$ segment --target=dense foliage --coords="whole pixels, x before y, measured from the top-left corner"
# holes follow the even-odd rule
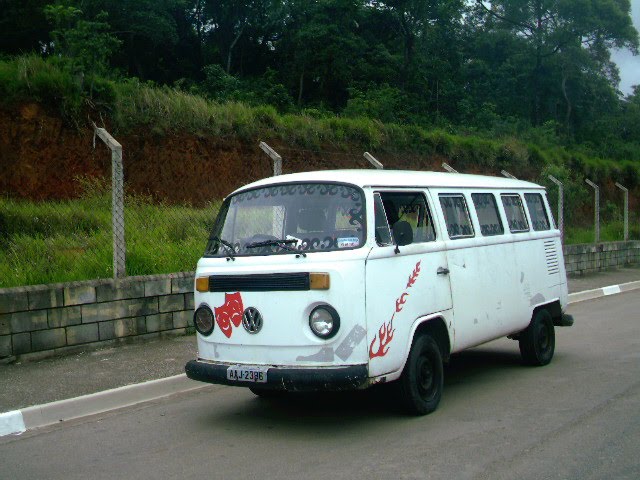
[[[533,127],[546,127],[562,144],[576,146],[601,156],[640,161],[639,91],[625,99],[617,92],[618,72],[608,53],[613,46],[638,50],[638,34],[630,20],[630,0],[383,0],[5,0],[0,15],[0,54],[12,55],[31,52],[55,59],[72,72],[90,98],[106,87],[97,79],[105,76],[138,78],[221,101],[238,101],[252,105],[269,104],[282,113],[297,111],[328,112],[348,117],[369,117],[388,123],[415,124],[492,135],[523,135]]]

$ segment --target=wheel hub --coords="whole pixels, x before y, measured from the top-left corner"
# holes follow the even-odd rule
[[[425,357],[420,357],[417,370],[417,384],[421,394],[429,396],[432,392],[434,385],[434,376],[433,367],[432,363],[429,358]]]

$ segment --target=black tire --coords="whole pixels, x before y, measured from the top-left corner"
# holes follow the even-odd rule
[[[555,345],[555,333],[553,321],[549,311],[542,309],[536,312],[529,326],[519,335],[519,347],[524,364],[535,366],[541,366],[549,364],[554,355]]]
[[[406,410],[412,415],[425,415],[435,411],[441,399],[443,387],[443,371],[442,354],[436,342],[428,335],[424,334],[417,337],[414,341],[404,369],[399,381],[400,393]]]

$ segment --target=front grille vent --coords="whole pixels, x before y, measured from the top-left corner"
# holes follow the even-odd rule
[[[255,274],[241,275],[213,275],[209,277],[209,292],[234,292],[287,291],[303,291],[310,290],[310,277],[308,272],[297,272],[295,273]]]
[[[549,276],[551,275],[559,273],[560,268],[558,255],[555,244],[555,240],[549,240],[544,242],[546,261]]]

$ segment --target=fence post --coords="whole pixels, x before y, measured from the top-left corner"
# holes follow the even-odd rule
[[[595,224],[595,243],[599,243],[600,239],[600,210],[599,187],[589,179],[585,179],[585,182],[593,188],[595,192],[595,220],[594,218]]]
[[[622,190],[624,195],[624,241],[629,241],[628,218],[628,189],[621,185],[621,184],[616,181],[615,186]]]
[[[514,176],[505,170],[501,170],[501,172],[500,172],[504,177],[512,179],[516,179],[518,178]]]
[[[561,241],[564,242],[564,217],[563,219],[564,202],[563,183],[556,178],[552,175],[548,175],[548,177],[552,182],[558,186],[558,212],[557,217],[558,225],[561,235]]]
[[[460,173],[448,164],[444,162],[443,161],[442,166],[447,172],[452,173]]]
[[[270,146],[264,142],[260,142],[259,146],[273,161],[273,176],[278,176],[282,174],[282,157],[274,150]]]
[[[126,252],[124,210],[122,146],[103,128],[98,128],[94,126],[94,149],[96,135],[109,147],[112,153],[112,218],[113,240],[113,274],[114,278],[122,278],[126,276]]]
[[[384,169],[383,164],[379,161],[372,155],[368,152],[364,152],[364,158],[368,160],[376,169]]]

